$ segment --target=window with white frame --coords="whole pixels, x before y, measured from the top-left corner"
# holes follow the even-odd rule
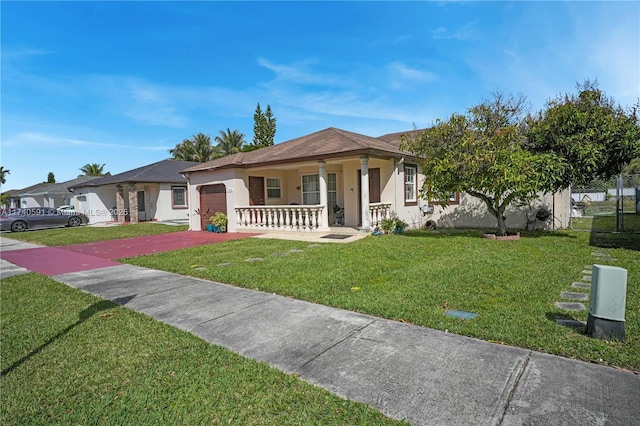
[[[404,169],[405,183],[404,181],[405,197],[405,203],[413,203],[417,202],[417,186],[416,182],[417,178],[417,167],[412,165],[406,165],[405,163]]]
[[[266,182],[267,188],[267,199],[281,199],[281,180],[278,178],[267,178]]]
[[[186,195],[187,189],[184,187],[172,186],[172,208],[187,208],[187,199]]]
[[[319,175],[302,175],[302,205],[316,205],[320,204],[320,194]]]

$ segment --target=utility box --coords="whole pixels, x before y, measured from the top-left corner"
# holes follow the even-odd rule
[[[600,265],[593,265],[592,272],[591,297],[586,332],[591,337],[609,340],[613,339],[624,340],[626,335],[624,329],[627,280],[627,270],[622,268],[612,266]]]

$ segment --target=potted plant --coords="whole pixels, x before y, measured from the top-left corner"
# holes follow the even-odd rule
[[[408,225],[408,224],[396,216],[393,220],[393,231],[392,229],[393,234],[403,234],[404,230]]]
[[[383,219],[380,224],[380,228],[387,234],[402,234],[405,228],[409,225],[405,222],[394,214],[391,217]]]
[[[221,212],[217,212],[215,215],[210,217],[210,220],[213,233],[214,232],[220,233],[221,232],[226,232],[227,229],[228,219],[225,213]],[[209,225],[208,228],[209,231]]]

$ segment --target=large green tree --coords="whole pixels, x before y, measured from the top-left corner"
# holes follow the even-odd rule
[[[539,153],[554,153],[563,158],[566,166],[562,179],[558,183],[559,188],[574,185],[583,186],[595,179],[606,180],[622,172],[625,166],[635,157],[640,157],[640,128],[638,118],[638,105],[625,110],[599,88],[597,83],[588,81],[577,85],[577,94],[567,94],[548,101],[545,110],[532,117],[529,121],[530,130],[527,146],[531,151]]]
[[[202,133],[198,133],[178,144],[174,148],[169,150],[169,153],[177,160],[189,161],[206,162],[210,161],[218,157],[217,153],[212,144],[210,136]]]
[[[228,127],[226,131],[219,131],[220,135],[215,137],[217,144],[215,148],[216,154],[220,157],[237,153],[242,151],[245,144],[245,135],[238,130],[231,131]]]
[[[6,176],[10,174],[10,170],[6,169],[5,171],[4,166],[0,166],[0,182],[1,184],[5,184],[6,182]]]
[[[103,176],[110,175],[110,172],[104,172],[105,164],[92,163],[88,163],[79,169],[83,174],[85,176]]]
[[[634,159],[624,168],[623,173],[624,174],[640,174],[640,157]]]
[[[49,172],[47,176],[47,180],[46,183],[56,183],[56,181],[55,176],[53,172]]]
[[[273,115],[270,105],[268,105],[266,111],[263,113],[258,102],[254,116],[254,124],[253,128],[254,134],[252,143],[245,147],[245,151],[248,151],[262,148],[273,145],[276,132],[276,119]]]
[[[401,136],[401,145],[420,158],[423,172],[426,179],[420,195],[424,198],[435,200],[442,206],[448,205],[451,193],[464,192],[481,200],[496,219],[498,235],[506,235],[506,209],[511,205],[526,205],[539,198],[539,193],[548,191],[554,188],[558,179],[564,172],[564,164],[555,154],[530,152],[525,148],[526,134],[526,99],[522,96],[506,96],[500,93],[494,93],[493,98],[469,109],[466,114],[454,114],[446,121],[437,120],[434,126],[423,131]]]

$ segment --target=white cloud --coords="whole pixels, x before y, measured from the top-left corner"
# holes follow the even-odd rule
[[[608,31],[600,33],[592,42],[588,51],[588,59],[597,74],[591,78],[597,77],[602,87],[609,95],[613,95],[622,106],[630,106],[636,102],[640,96],[640,40],[638,27],[630,28],[621,25],[612,28]]]
[[[477,36],[476,23],[470,22],[452,31],[451,31],[446,27],[441,26],[431,31],[432,39],[437,40],[450,40],[465,41],[475,39]]]
[[[420,70],[415,68],[411,68],[399,61],[394,61],[389,64],[388,67],[393,88],[398,88],[405,87],[408,85],[412,87],[417,83],[429,83],[437,80],[437,75],[432,72]]]
[[[165,150],[170,149],[166,146],[155,146],[131,144],[119,144],[77,139],[60,136],[52,134],[37,132],[22,132],[15,135],[3,138],[3,147],[14,147],[37,146],[42,149],[48,147],[91,147],[110,148],[131,150],[133,149],[145,151],[150,151]]]
[[[413,38],[413,36],[409,35],[403,35],[396,38],[392,41],[392,44],[396,45],[397,44],[401,44]]]
[[[304,61],[286,65],[280,64],[276,64],[262,57],[257,59],[259,65],[272,71],[275,75],[276,81],[285,81],[290,83],[314,85],[339,85],[343,84],[340,77],[335,74],[318,72],[312,68],[320,63],[314,59],[308,59]]]

